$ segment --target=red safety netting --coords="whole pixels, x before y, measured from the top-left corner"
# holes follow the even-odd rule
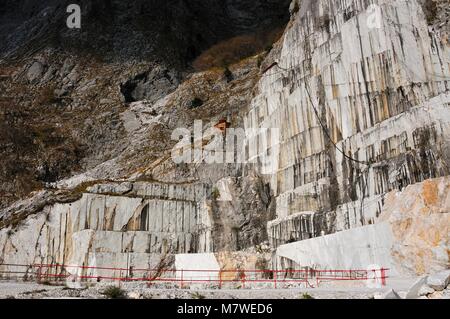
[[[183,269],[147,269],[131,267],[126,268],[49,264],[35,264],[31,265],[17,264],[0,264],[0,279],[15,280],[35,280],[39,282],[46,281],[61,281],[65,280],[78,281],[94,281],[145,282],[149,284],[165,283],[185,287],[194,284],[206,284],[220,288],[229,283],[239,284],[244,288],[253,284],[271,284],[273,288],[304,285],[308,288],[318,287],[321,282],[340,281],[378,281],[382,286],[386,285],[387,274],[389,270],[385,268],[360,270],[355,269],[347,270],[342,269],[336,270],[301,269],[267,270],[231,269],[223,270],[197,269],[193,270]]]

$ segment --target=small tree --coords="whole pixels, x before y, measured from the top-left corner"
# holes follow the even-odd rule
[[[295,1],[294,6],[292,10],[293,14],[297,14],[295,13],[299,12],[300,8],[298,1]]]
[[[216,187],[214,187],[211,193],[211,195],[212,199],[216,201],[220,196],[220,192],[218,188]]]
[[[107,298],[112,299],[126,299],[126,292],[122,289],[120,287],[114,286],[108,286],[103,292],[102,294],[106,296]]]
[[[195,97],[191,102],[190,109],[194,109],[200,107],[204,104],[203,100],[197,97]]]
[[[233,74],[228,67],[225,67],[224,73],[225,79],[226,77],[227,82],[231,82],[234,78]]]
[[[201,300],[201,299],[205,299],[206,297],[198,292],[194,292],[191,296],[193,300],[194,299]]]

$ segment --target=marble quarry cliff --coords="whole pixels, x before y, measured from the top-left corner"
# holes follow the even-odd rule
[[[424,1],[414,0],[296,0],[279,6],[289,17],[282,35],[270,48],[228,66],[196,71],[159,60],[149,61],[142,58],[78,61],[79,53],[43,48],[23,59],[1,64],[4,74],[0,82],[5,101],[17,98],[17,87],[50,88],[60,95],[48,103],[58,108],[53,118],[59,125],[52,136],[51,155],[69,161],[70,167],[57,166],[49,157],[36,164],[28,157],[27,162],[40,167],[43,182],[16,197],[11,190],[26,184],[26,175],[19,181],[2,173],[5,180],[0,215],[0,264],[53,264],[126,268],[189,267],[189,254],[194,261],[201,254],[214,259],[221,269],[244,267],[274,269],[311,268],[334,269],[363,269],[374,264],[390,268],[395,275],[418,275],[449,269],[450,150],[450,48],[445,23],[448,1],[433,1],[433,11]],[[171,132],[180,126],[194,130],[194,120],[202,120],[207,127],[222,123],[245,130],[242,148],[235,151],[249,161],[241,163],[174,163],[171,153],[176,141],[171,140]],[[209,41],[215,42],[254,29],[260,20],[279,25],[284,14],[252,20],[241,13],[253,10],[227,0],[236,30]],[[29,101],[20,94],[22,103],[41,108],[43,102]],[[19,152],[26,148],[12,141],[8,146]],[[213,44],[199,39],[198,47],[204,49]],[[132,101],[123,90],[131,86]],[[68,146],[72,139],[85,146]],[[36,131],[35,141],[40,141],[43,132]],[[4,113],[4,120],[16,113]],[[279,138],[273,138],[273,129],[277,130]]]

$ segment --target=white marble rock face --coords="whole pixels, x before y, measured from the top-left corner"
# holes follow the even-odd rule
[[[85,193],[80,200],[69,204],[58,204],[44,208],[44,212],[29,217],[16,229],[7,228],[0,230],[0,244],[2,248],[2,264],[54,264],[122,268],[132,265],[136,268],[148,269],[157,266],[164,254],[193,253],[198,251],[198,239],[201,235],[202,231],[197,222],[199,212],[196,198],[205,198],[207,189],[201,185],[168,185],[145,183],[136,183],[130,187],[135,193],[130,196],[118,195],[114,193],[122,193],[124,185],[102,184],[89,189],[96,193]],[[79,275],[108,276],[108,270],[79,269],[66,269]],[[110,194],[100,194],[106,191]]]
[[[276,66],[263,75],[245,122],[246,129],[263,128],[278,128],[282,132],[278,145],[269,145],[264,149],[262,137],[258,143],[248,142],[250,157],[261,157],[279,147],[279,153],[273,173],[265,175],[275,193],[277,204],[277,221],[268,225],[270,242],[276,246],[292,241],[306,239],[374,223],[381,212],[384,196],[387,192],[428,179],[449,175],[450,100],[449,87],[450,48],[436,33],[430,32],[420,4],[416,1],[368,1],[362,0],[342,1],[320,0],[303,2],[311,7],[293,15],[293,20],[285,33]],[[376,12],[368,6],[373,3],[381,8],[376,28],[370,22]],[[341,151],[353,159],[349,160],[342,155]]]

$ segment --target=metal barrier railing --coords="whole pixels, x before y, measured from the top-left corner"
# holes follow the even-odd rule
[[[125,268],[85,266],[54,264],[35,264],[31,265],[17,264],[0,264],[0,279],[15,280],[35,280],[39,282],[47,281],[52,282],[67,280],[78,281],[96,281],[145,282],[150,285],[165,283],[175,285],[181,288],[196,284],[202,284],[213,285],[220,289],[228,284],[241,284],[242,288],[249,287],[253,284],[270,284],[275,288],[304,284],[308,288],[318,287],[323,281],[355,281],[378,280],[384,286],[388,277],[387,273],[389,269],[384,268],[368,270],[328,270],[306,269],[296,270],[292,269],[278,270],[252,270],[244,269],[212,270],[162,269],[143,269],[131,267]]]

